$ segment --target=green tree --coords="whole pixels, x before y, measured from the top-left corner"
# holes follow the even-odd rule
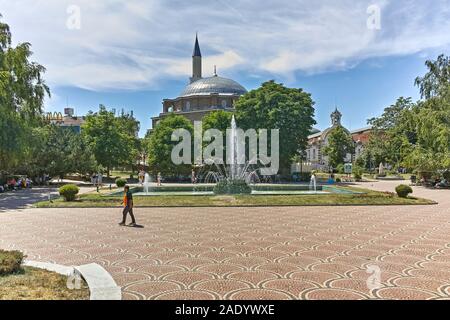
[[[369,142],[364,151],[366,157],[370,155],[375,161],[375,168],[380,163],[390,163],[399,167],[405,157],[411,150],[410,146],[416,142],[417,136],[414,128],[415,126],[411,119],[411,111],[415,105],[410,98],[400,97],[394,104],[386,108],[380,117],[369,119],[368,122],[373,128]]]
[[[422,77],[416,77],[415,84],[419,87],[422,98],[429,99],[433,97],[442,96],[447,93],[450,86],[450,57],[446,56],[442,54],[435,61],[431,60],[427,60],[425,64],[429,71]]]
[[[193,133],[193,126],[189,120],[182,116],[172,114],[160,120],[160,122],[153,130],[146,140],[146,146],[149,165],[153,174],[157,174],[159,172],[165,176],[189,175],[192,167],[191,165],[185,164],[177,165],[172,162],[171,156],[173,148],[180,142],[171,141],[172,133],[177,129],[185,129],[189,131],[192,137]],[[191,152],[192,148],[193,139],[191,139]]]
[[[226,162],[226,135],[227,129],[231,128],[232,113],[222,110],[217,110],[219,111],[214,111],[205,116],[202,120],[203,128],[204,132],[210,129],[216,129],[222,132],[223,142],[223,161]],[[211,142],[204,142],[203,147],[205,148]],[[211,169],[214,170],[214,168]]]
[[[239,99],[235,105],[238,126],[244,129],[280,129],[280,164],[283,172],[288,172],[291,164],[295,156],[306,149],[307,142],[307,138],[311,131],[313,125],[315,124],[313,102],[310,95],[301,89],[293,88],[288,88],[273,81],[269,81],[262,84],[260,88],[250,91]]]
[[[114,112],[107,110],[105,106],[101,105],[97,113],[91,113],[87,115],[85,123],[82,128],[82,134],[91,147],[97,163],[106,168],[108,177],[112,168],[121,165],[131,165],[135,162],[137,153],[136,148],[136,133],[132,133],[129,126],[124,124],[124,119],[116,118]]]
[[[34,127],[40,124],[40,116],[42,112],[43,104],[45,96],[50,94],[49,89],[43,80],[42,75],[45,71],[44,67],[34,62],[29,61],[32,54],[30,43],[20,43],[13,47],[11,33],[8,25],[4,23],[0,22],[0,170],[12,170],[21,160],[23,162],[24,152],[28,145],[30,130]]]
[[[352,138],[348,132],[341,126],[335,126],[329,134],[328,138],[328,142],[327,146],[323,150],[323,154],[328,156],[328,161],[329,165],[335,168],[343,164],[347,154],[352,154],[354,151],[354,144]]]
[[[69,129],[50,124],[41,127],[33,128],[31,138],[30,145],[27,149],[27,156],[17,169],[21,172],[25,173],[33,177],[37,177],[46,174],[63,177],[69,173],[78,173],[82,175],[93,172],[96,167],[96,163],[89,145],[85,141],[82,136]]]
[[[382,116],[368,121],[374,128],[374,132],[364,153],[378,153],[382,155],[384,161],[394,164],[405,166],[422,174],[429,176],[450,169],[450,58],[442,55],[435,61],[427,61],[428,72],[422,77],[416,78],[416,83],[424,100],[413,103],[410,98],[401,98],[392,106],[386,109]]]

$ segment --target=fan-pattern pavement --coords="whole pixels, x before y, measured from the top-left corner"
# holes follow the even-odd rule
[[[121,213],[118,209],[34,209],[11,210],[0,212],[0,248],[23,250],[29,259],[73,265],[97,262],[110,272],[117,283],[122,286],[124,299],[395,299],[450,299],[450,191],[414,188],[415,195],[437,200],[439,205],[422,206],[273,207],[257,208],[136,208],[136,217],[143,228],[118,227]],[[398,182],[379,182],[363,186],[381,190],[392,190]],[[378,275],[372,271],[379,269],[379,283],[367,281]]]

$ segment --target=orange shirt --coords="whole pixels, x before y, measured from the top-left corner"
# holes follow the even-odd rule
[[[125,207],[127,207],[128,203],[128,197],[126,192],[125,192],[123,200],[124,206]]]

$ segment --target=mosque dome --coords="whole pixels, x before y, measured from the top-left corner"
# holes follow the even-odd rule
[[[217,76],[212,76],[214,77],[202,78],[189,84],[179,96],[184,97],[199,95],[222,94],[237,95],[244,95],[248,91],[240,84],[233,80]]]

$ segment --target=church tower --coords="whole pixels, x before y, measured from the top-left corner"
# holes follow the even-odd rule
[[[192,83],[202,78],[202,59],[198,38],[197,34],[196,36],[195,45],[192,58],[193,68],[193,73],[191,79],[190,77],[190,82]]]
[[[342,115],[336,107],[335,111],[331,114],[331,118],[332,126],[341,126],[341,121]]]

